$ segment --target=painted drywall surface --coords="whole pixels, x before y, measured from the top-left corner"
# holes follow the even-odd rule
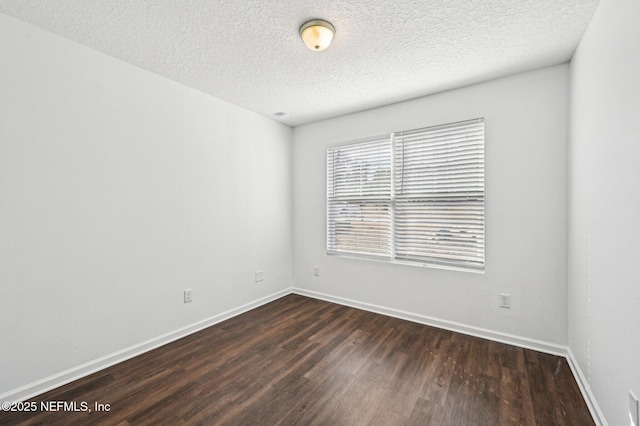
[[[628,425],[628,390],[640,395],[640,177],[640,43],[640,3],[636,0],[602,0],[596,13],[571,62],[571,116],[569,161],[569,344],[608,423],[612,425]]]
[[[301,126],[294,128],[294,286],[336,296],[557,344],[567,344],[566,234],[567,172],[568,65],[564,64],[360,113]],[[395,131],[458,121],[478,117],[485,117],[486,197],[486,270],[484,274],[393,264],[327,255],[325,241],[325,154],[327,146],[359,138]],[[498,308],[499,292],[511,293],[512,309]],[[320,266],[320,277],[313,276],[313,265]]]
[[[180,0],[140,1],[105,0],[95,1],[45,1],[1,0],[1,11],[113,56],[271,117],[279,110],[291,113],[287,123],[296,125],[412,98],[458,86],[463,82],[478,82],[524,70],[568,61],[599,0],[562,1],[552,0],[485,0],[478,2],[463,0],[367,0],[189,1]],[[322,54],[312,54],[302,43],[297,30],[305,19],[328,18],[337,30],[330,50]],[[375,72],[370,63],[375,56]]]
[[[0,394],[39,379],[196,322],[291,286],[291,129],[280,124],[0,14],[0,222]],[[183,304],[183,289],[193,288],[193,303]],[[254,283],[255,270],[264,271],[264,282]]]

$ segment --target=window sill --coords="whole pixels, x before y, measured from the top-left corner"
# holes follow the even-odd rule
[[[443,265],[434,263],[424,263],[407,261],[397,260],[393,260],[386,258],[381,258],[373,256],[362,256],[337,253],[331,253],[327,252],[327,255],[332,257],[349,259],[354,260],[373,261],[371,262],[390,264],[409,266],[416,267],[454,271],[476,274],[482,275],[486,274],[484,269],[476,269],[459,267],[447,265]]]

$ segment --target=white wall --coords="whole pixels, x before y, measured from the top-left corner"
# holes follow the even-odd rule
[[[482,328],[562,345],[567,344],[567,247],[566,243],[568,88],[568,65],[561,65],[405,102],[294,128],[294,286],[302,289]],[[486,161],[486,273],[482,274],[375,262],[326,255],[325,246],[325,150],[328,145],[382,133],[458,121],[485,116]],[[510,292],[513,306],[510,310],[498,308],[498,292]],[[321,275],[315,278],[312,273],[313,264],[321,267]]]
[[[609,425],[628,425],[628,391],[633,390],[640,397],[640,24],[640,3],[636,0],[602,0],[571,62],[571,103],[569,200],[569,345]]]
[[[0,267],[0,394],[277,292],[291,287],[291,129],[285,126],[0,14]],[[184,305],[182,300],[184,288],[193,288],[194,302]],[[254,283],[254,270],[264,270],[264,282]]]

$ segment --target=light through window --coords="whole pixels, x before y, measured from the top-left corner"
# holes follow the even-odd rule
[[[376,138],[327,149],[327,253],[374,257],[382,259],[427,264],[440,264],[475,269],[484,269],[484,119],[468,121],[395,133]]]

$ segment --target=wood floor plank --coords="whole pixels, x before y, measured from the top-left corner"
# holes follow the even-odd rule
[[[38,411],[30,413],[0,412],[0,425],[84,425],[219,425],[499,425],[592,425],[593,421],[565,359],[558,357],[296,295],[289,295],[209,328],[36,397],[32,401],[38,404],[53,401],[88,403],[92,411]],[[109,411],[93,411],[96,402],[109,405]]]

